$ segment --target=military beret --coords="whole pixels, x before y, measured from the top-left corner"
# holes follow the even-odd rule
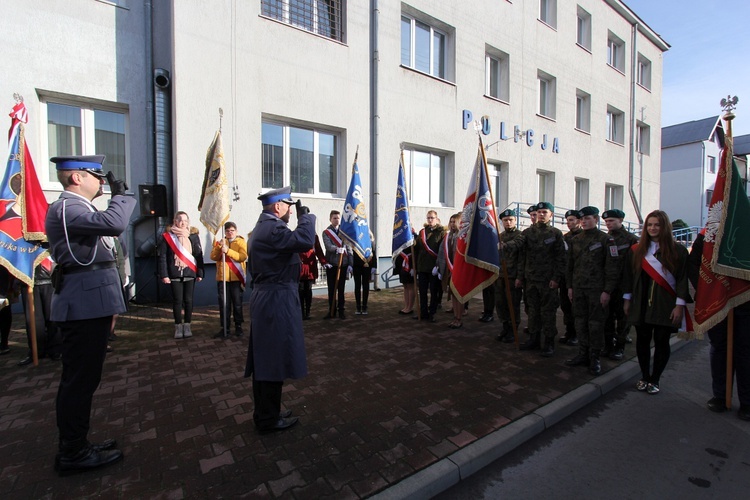
[[[105,159],[105,155],[90,155],[88,156],[59,156],[50,158],[51,162],[56,164],[56,170],[60,171],[81,170],[86,171],[98,177],[106,177],[102,169],[102,164]]]
[[[259,195],[258,198],[261,202],[263,206],[270,205],[278,202],[282,202],[286,203],[290,205],[295,203],[291,197],[291,186],[286,186],[281,188],[270,190],[266,192]]]
[[[622,211],[618,209],[611,209],[602,213],[602,218],[604,219],[611,218],[615,218],[624,219],[625,215],[626,214]]]
[[[536,210],[545,209],[554,212],[554,205],[548,202],[539,202],[536,206]]]
[[[576,210],[569,210],[565,212],[565,217],[567,220],[567,217],[573,216],[579,219],[582,217],[580,211]]]
[[[509,209],[507,209],[505,210],[499,214],[500,219],[507,217],[516,217],[516,213],[515,210]]]
[[[536,205],[532,205],[527,208],[527,213],[530,214],[537,211],[537,207]]]
[[[591,206],[589,206],[582,208],[579,212],[581,215],[581,217],[591,215],[591,216],[595,216],[599,215],[599,209],[595,207]]]

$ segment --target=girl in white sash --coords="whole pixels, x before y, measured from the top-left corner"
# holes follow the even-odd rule
[[[687,249],[673,240],[671,223],[665,211],[655,210],[648,215],[639,242],[633,246],[632,257],[624,275],[623,286],[624,311],[637,333],[636,350],[643,377],[636,385],[636,389],[653,395],[659,392],[660,377],[666,366],[670,356],[670,335],[677,331],[685,316],[685,303],[690,300],[687,275]],[[654,352],[653,369],[650,368],[652,337],[654,341]]]
[[[173,313],[175,325],[174,339],[188,338],[192,336],[191,328],[194,288],[196,281],[200,282],[204,275],[204,267],[203,254],[197,229],[191,228],[188,215],[182,211],[178,211],[175,215],[172,226],[168,226],[159,243],[159,276],[162,282],[171,285],[173,300]]]

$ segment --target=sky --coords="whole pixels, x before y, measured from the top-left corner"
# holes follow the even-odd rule
[[[746,31],[750,17],[750,0],[623,0],[647,25],[671,46],[664,56],[662,98],[662,127],[723,114],[719,101],[729,95],[739,97],[733,128],[734,136],[750,134],[750,46],[750,37]]]

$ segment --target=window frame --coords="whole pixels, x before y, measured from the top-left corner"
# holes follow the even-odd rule
[[[344,30],[346,13],[345,9],[346,5],[345,0],[330,0],[336,4],[332,6],[338,13],[338,17],[332,24],[331,29],[339,36],[327,34],[321,31],[320,24],[321,16],[326,14],[319,13],[320,2],[317,0],[309,0],[311,5],[310,20],[312,24],[310,27],[303,23],[293,22],[292,2],[304,3],[308,0],[260,0],[260,16],[270,19],[318,36],[341,43],[346,43]]]
[[[403,165],[407,181],[407,187],[410,204],[419,206],[436,207],[441,207],[452,206],[453,200],[453,194],[448,187],[453,185],[452,172],[452,154],[447,152],[432,149],[418,146],[405,146],[403,150]],[[427,189],[428,197],[427,201],[421,198],[415,200],[415,186],[417,183],[414,172],[414,153],[429,155],[429,166],[430,172]],[[439,162],[440,178],[435,181],[438,183],[436,190],[433,181],[433,175],[436,158]],[[418,180],[420,184],[424,184],[424,178],[420,177]],[[435,193],[439,199],[442,195],[442,199],[434,200],[433,196]]]
[[[616,209],[623,210],[624,196],[624,188],[622,185],[618,185],[610,183],[605,183],[605,206],[607,210]]]
[[[130,111],[128,105],[117,103],[86,99],[74,96],[46,95],[40,93],[40,115],[43,116],[41,131],[41,140],[48,159],[59,154],[50,152],[49,119],[49,104],[79,108],[81,115],[81,148],[80,155],[91,155],[102,154],[96,152],[96,126],[95,111],[101,111],[115,113],[123,115],[124,125],[124,149],[125,160],[123,178],[130,185],[131,171],[130,165],[131,157],[130,138]],[[43,189],[62,190],[62,186],[53,172],[55,168],[49,160],[43,163],[46,168],[36,167],[38,178]],[[111,192],[109,185],[105,183],[102,192],[107,193]],[[109,170],[105,159],[104,169]]]
[[[575,129],[590,134],[591,130],[591,95],[580,89],[576,89]]]
[[[300,196],[322,198],[330,198],[335,199],[342,198],[342,184],[344,176],[342,160],[344,136],[342,131],[316,124],[304,123],[278,118],[262,118],[261,125],[261,157],[260,182],[263,192],[277,187],[264,184],[265,152],[266,144],[263,140],[263,132],[266,125],[282,127],[282,164],[281,168],[282,177],[281,186],[292,185],[293,168],[291,156],[291,129],[295,129],[312,132],[313,182],[312,193],[295,190],[293,185],[293,194]],[[320,165],[321,147],[320,138],[321,134],[335,137],[334,156],[335,162],[334,192],[321,191],[320,182]]]
[[[536,169],[537,179],[537,199],[540,201],[549,202],[554,205],[555,201],[554,199],[555,191],[555,174],[554,172],[541,169]]]
[[[714,189],[707,189],[705,193],[706,198],[705,203],[705,207],[710,207],[711,201],[713,197]]]
[[[589,205],[590,194],[590,183],[589,179],[583,178],[575,177],[574,181],[575,183],[574,197],[575,205],[575,209],[579,209]]]
[[[576,40],[576,44],[585,50],[590,53],[592,49],[592,15],[584,9],[578,4],[577,9]]]
[[[510,54],[486,45],[485,54],[485,96],[507,103],[510,103],[510,62],[509,64]],[[492,90],[492,79],[495,75],[498,95],[493,95]],[[496,74],[493,76],[492,61],[497,64]]]
[[[636,131],[635,144],[637,153],[649,156],[650,154],[650,126],[642,122],[638,121],[636,124]]]
[[[496,208],[503,209],[508,205],[508,181],[509,163],[505,161],[488,160],[488,175],[489,175]]]
[[[539,13],[538,20],[545,24],[553,29],[557,30],[557,0],[539,0]]]
[[[538,115],[552,120],[556,120],[556,77],[555,77],[538,69],[537,74],[537,102],[538,106],[537,113]]]
[[[623,74],[625,74],[625,50],[626,48],[624,40],[623,40],[611,31],[608,31],[607,46],[607,64],[614,69]]]
[[[420,16],[414,13],[408,12],[402,10],[401,15],[401,66],[437,79],[450,82],[452,77],[452,70],[451,59],[452,49],[450,45],[452,41],[452,33],[446,27],[440,26],[436,26],[437,23],[426,17]],[[429,28],[429,71],[425,71],[417,67],[417,32],[416,28],[418,23]],[[440,61],[442,70],[442,74],[436,74],[435,47],[435,34],[442,36],[442,57]],[[408,64],[403,61],[404,49],[403,45],[404,41],[404,34],[403,32],[405,19],[409,21],[409,60]]]
[[[625,131],[624,129],[625,125],[625,119],[624,112],[610,105],[607,106],[606,123],[606,141],[620,145],[624,145]]]
[[[711,155],[707,156],[706,168],[707,172],[712,174],[716,174],[716,167],[717,163],[716,161],[716,157]]]
[[[637,70],[637,80],[638,85],[650,92],[651,90],[651,86],[652,66],[651,61],[640,53],[638,53]]]

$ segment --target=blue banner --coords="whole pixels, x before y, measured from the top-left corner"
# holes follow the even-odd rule
[[[367,218],[362,186],[357,163],[355,162],[353,166],[352,176],[345,203],[342,215],[342,220],[340,226],[340,232],[357,255],[367,263],[372,257],[372,240]]]
[[[393,229],[392,250],[392,255],[394,260],[404,249],[413,245],[414,237],[410,220],[408,198],[408,194],[406,189],[404,168],[401,162],[399,168],[398,181],[396,193],[396,199]]]

